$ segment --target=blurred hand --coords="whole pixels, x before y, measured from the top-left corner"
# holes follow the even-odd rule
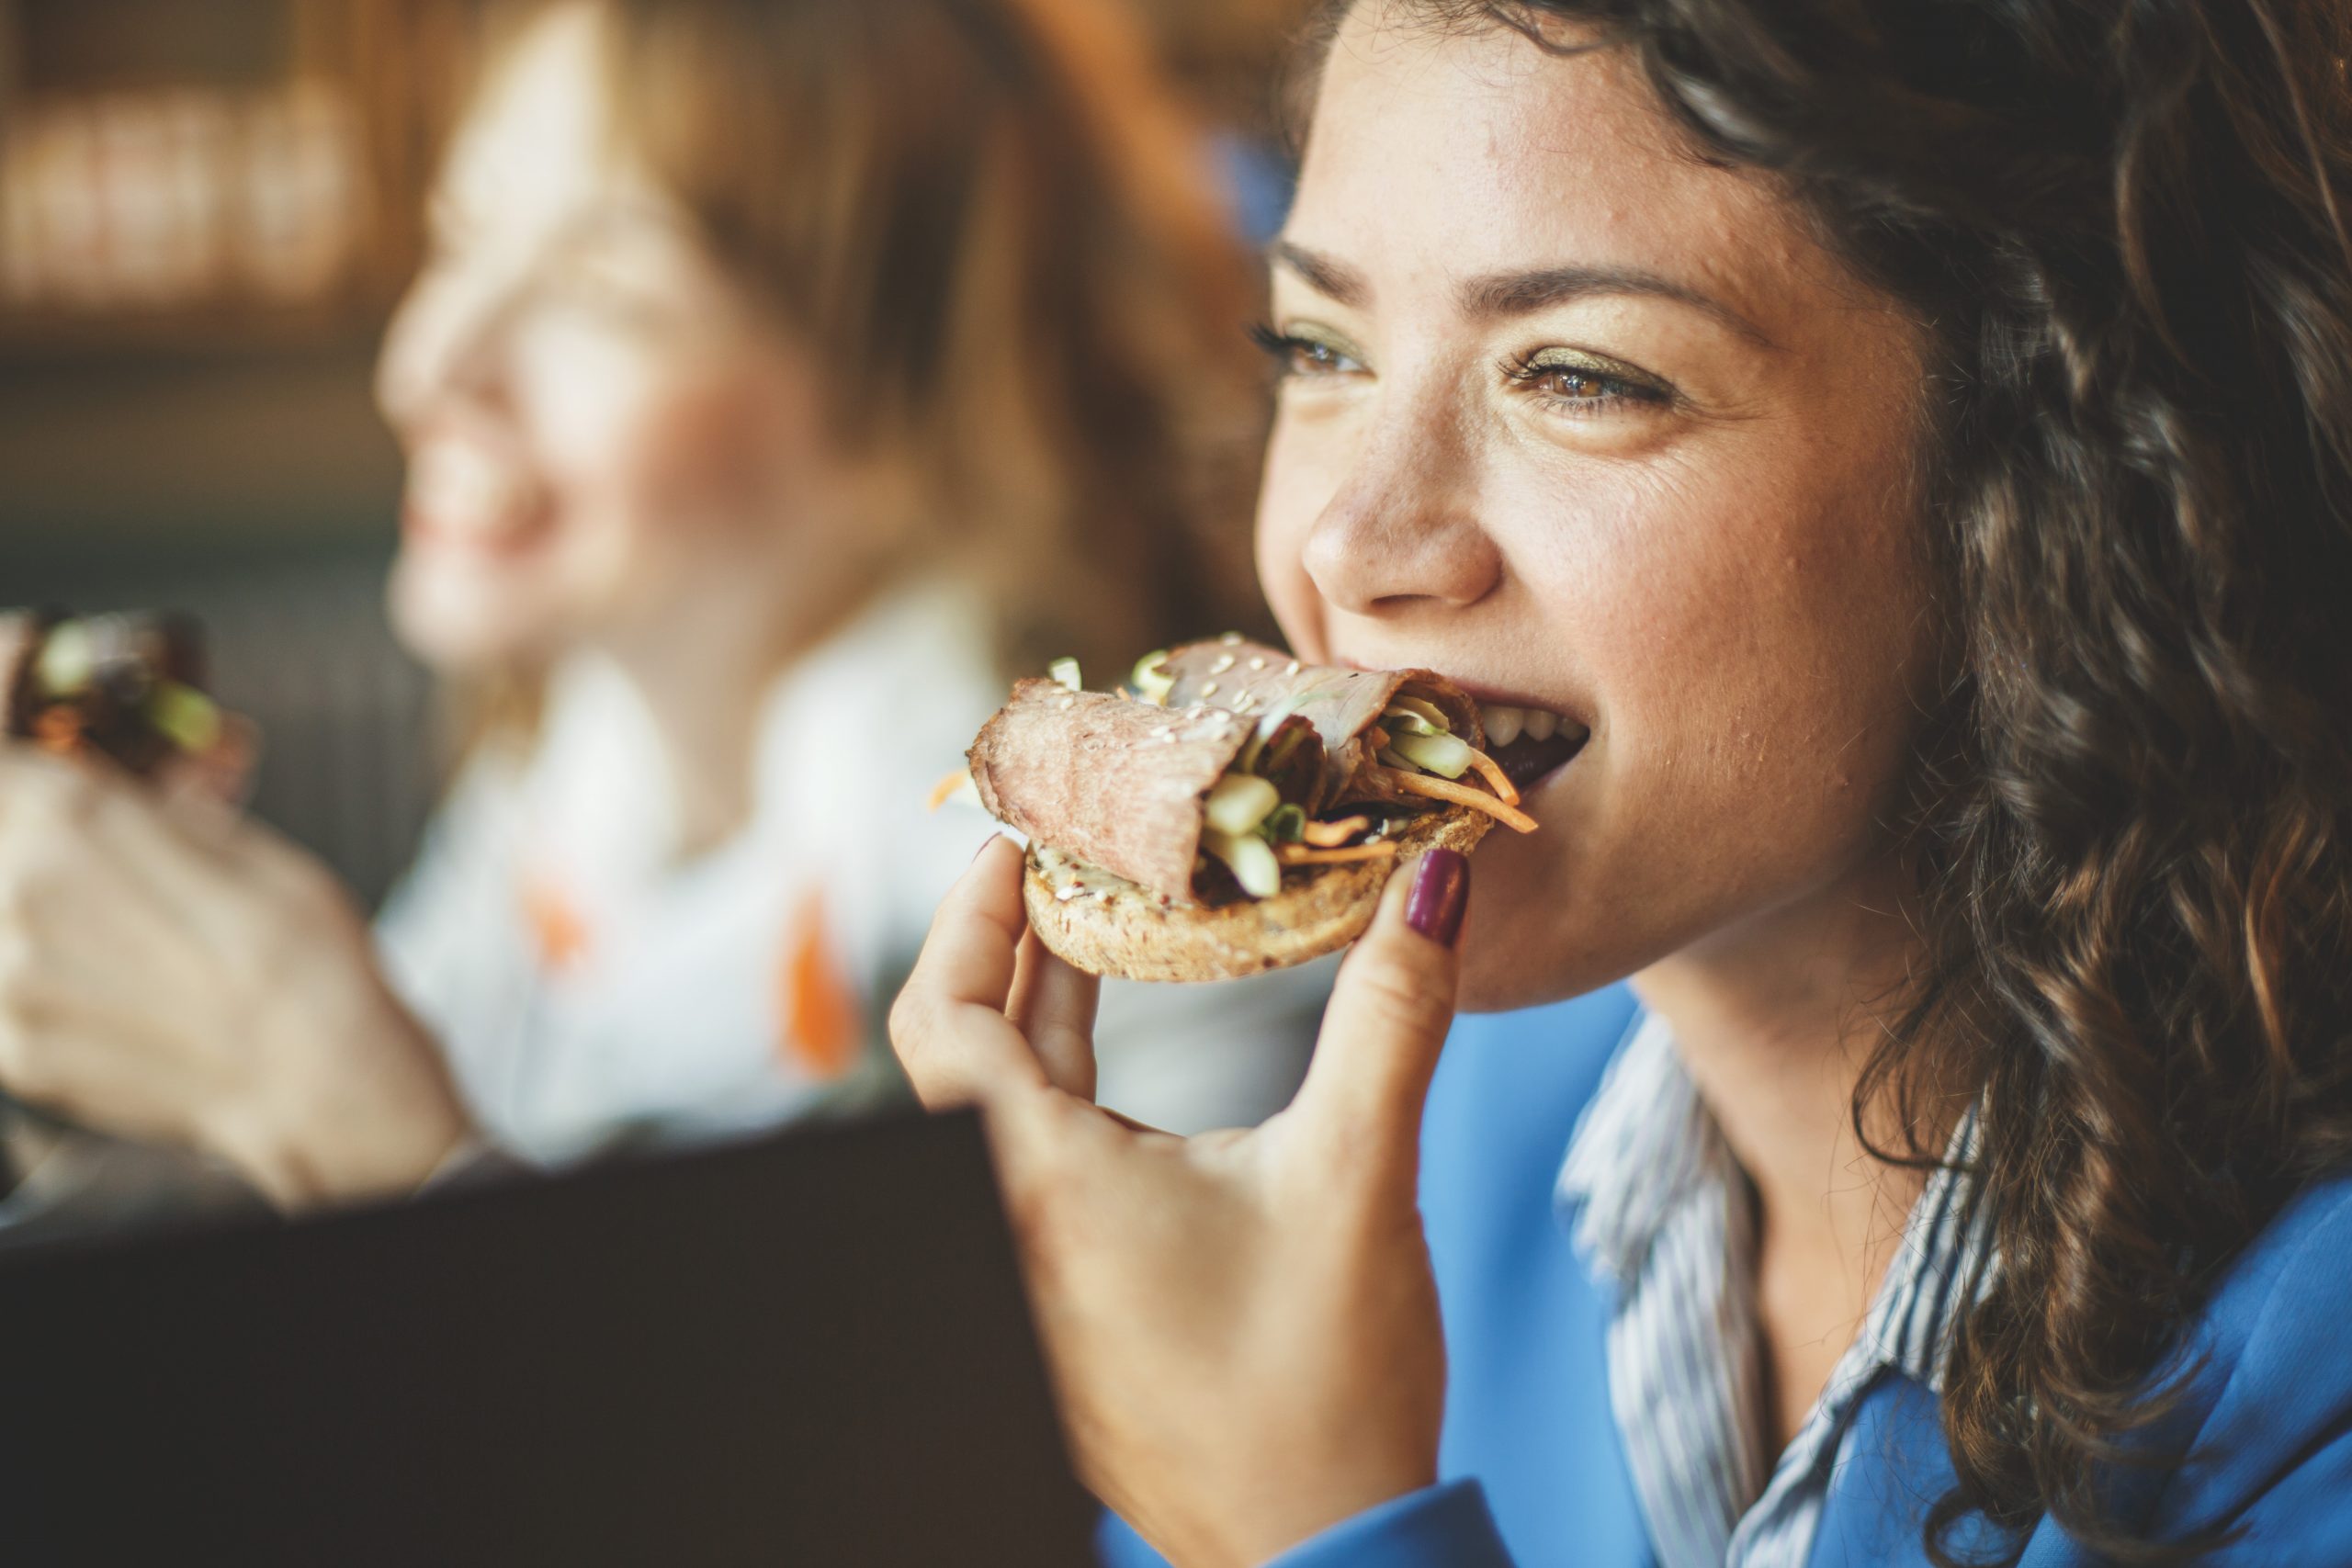
[[[62,759],[13,742],[0,745],[0,1089],[96,1130],[194,1147],[228,1160],[281,1206],[409,1190],[433,1171],[466,1134],[466,1122],[437,1052],[379,977],[366,924],[331,874],[312,859],[198,787],[169,792],[142,784],[99,760]]]
[[[19,660],[24,657],[31,638],[32,618],[28,613],[21,611],[0,612],[0,694],[11,688]]]
[[[1466,888],[1466,863],[1455,855],[1411,896],[1424,936],[1406,918],[1413,867],[1392,878],[1374,924],[1342,966],[1308,1077],[1294,1105],[1256,1130],[1181,1139],[1132,1126],[1091,1105],[1094,982],[1051,956],[1024,928],[1019,849],[1003,838],[989,844],[941,908],[921,961],[892,1013],[892,1038],[919,1094],[933,1107],[976,1102],[983,1109],[1080,1477],[1180,1568],[1232,1568],[1261,1562],[1341,1519],[1434,1481],[1445,1371],[1437,1301],[1417,1205],[1419,1129],[1430,1078],[1452,1015],[1456,964],[1450,946]]]

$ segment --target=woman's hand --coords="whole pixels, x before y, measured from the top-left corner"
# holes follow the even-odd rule
[[[988,845],[941,908],[921,961],[892,1014],[893,1041],[920,1095],[933,1107],[977,1101],[984,1111],[1076,1459],[1086,1483],[1182,1568],[1257,1564],[1349,1516],[1434,1482],[1445,1372],[1437,1302],[1417,1205],[1419,1132],[1427,1087],[1453,1011],[1455,937],[1467,891],[1466,862],[1442,852],[1392,879],[1373,926],[1343,964],[1307,1079],[1294,1105],[1256,1130],[1181,1139],[1132,1126],[1091,1105],[1094,982],[1049,955],[1024,928],[1019,849],[1002,838]]]
[[[200,788],[164,789],[142,784],[102,762],[58,758],[13,742],[0,745],[0,1089],[96,1130],[193,1146],[228,1160],[276,1202],[287,1206],[408,1190],[430,1174],[465,1135],[467,1122],[436,1051],[378,976],[366,924],[329,873],[310,857]]]

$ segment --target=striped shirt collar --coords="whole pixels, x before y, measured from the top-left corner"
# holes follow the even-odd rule
[[[1833,1371],[1804,1431],[1776,1461],[1761,1451],[1763,1383],[1755,1301],[1756,1224],[1752,1189],[1681,1064],[1671,1031],[1661,1017],[1638,1018],[1574,1134],[1555,1193],[1577,1247],[1615,1296],[1608,1346],[1611,1394],[1628,1461],[1663,1568],[1803,1564],[1808,1554],[1838,1451],[1861,1398],[1885,1371],[1897,1371],[1941,1395],[1946,1349],[1973,1281],[1979,1289],[1993,1259],[1983,1215],[1971,1213],[1967,1171],[1976,1148],[1976,1112],[1968,1112],[1914,1207],[1861,1329]]]

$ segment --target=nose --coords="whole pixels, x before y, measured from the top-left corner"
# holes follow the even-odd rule
[[[1439,604],[1459,608],[1476,604],[1497,586],[1502,575],[1502,554],[1477,518],[1462,434],[1442,412],[1419,418],[1402,409],[1376,422],[1306,541],[1302,564],[1322,597],[1334,608],[1360,616],[1375,616]]]
[[[430,266],[413,283],[390,319],[379,361],[375,389],[380,411],[395,429],[413,426],[454,401],[485,402],[494,398],[500,381],[499,350],[512,310],[514,290],[504,280],[467,271],[460,265],[446,263]]]

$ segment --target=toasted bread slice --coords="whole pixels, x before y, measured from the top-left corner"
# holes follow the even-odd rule
[[[1350,943],[1368,927],[1388,877],[1403,860],[1433,848],[1471,851],[1494,824],[1491,816],[1456,806],[1417,817],[1399,825],[1390,836],[1400,851],[1396,858],[1289,869],[1280,893],[1261,899],[1240,898],[1216,907],[1167,903],[1148,890],[1032,845],[1023,886],[1028,919],[1048,949],[1083,971],[1110,977],[1153,981],[1200,981],[1227,979],[1302,964]]]

